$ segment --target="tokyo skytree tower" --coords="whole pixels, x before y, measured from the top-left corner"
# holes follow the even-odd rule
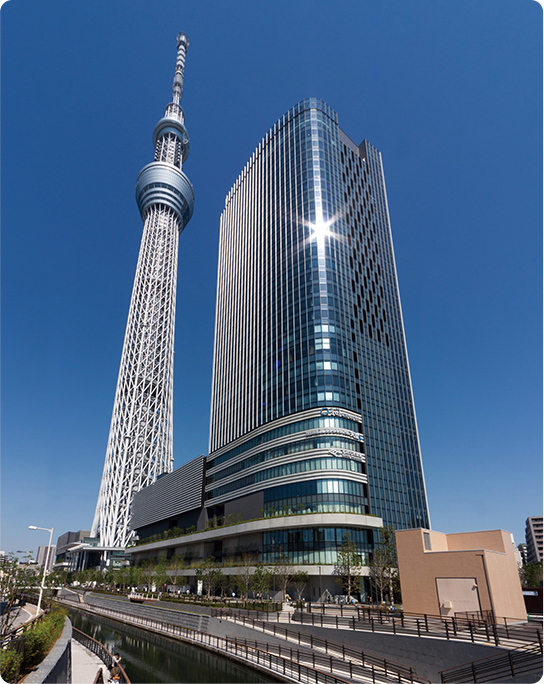
[[[189,153],[189,141],[184,122],[184,113],[179,103],[182,95],[185,60],[189,42],[185,33],[177,35],[177,56],[172,99],[154,130],[153,139],[155,150],[154,161],[143,168],[136,182],[136,200],[144,223],[142,239],[127,323],[101,485],[91,535],[100,537],[100,545],[108,547],[125,547],[132,537],[130,526],[130,508],[134,494],[155,481],[159,475],[172,471],[173,372],[175,313],[178,251],[178,237],[192,216],[194,204],[193,187],[181,168]]]

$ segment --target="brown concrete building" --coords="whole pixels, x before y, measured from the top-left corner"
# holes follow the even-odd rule
[[[422,613],[452,617],[457,614],[489,611],[496,619],[523,620],[527,617],[510,533],[502,530],[449,534],[422,529],[396,531],[399,570],[404,610],[411,613]]]

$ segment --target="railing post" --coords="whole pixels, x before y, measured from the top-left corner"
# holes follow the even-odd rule
[[[497,646],[501,645],[500,644],[500,641],[497,630],[497,626],[494,622],[492,626],[492,627],[495,644]]]
[[[475,667],[474,662],[471,663],[471,667],[473,678],[473,680],[476,684],[477,680],[476,670]]]
[[[448,625],[447,621],[444,622],[446,633],[446,639],[449,640],[449,636]]]
[[[516,676],[514,666],[513,659],[510,651],[508,651],[509,662],[512,676],[514,677]]]

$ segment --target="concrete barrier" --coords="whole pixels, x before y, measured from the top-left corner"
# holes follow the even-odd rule
[[[25,684],[71,684],[72,680],[71,675],[71,648],[72,628],[71,621],[66,616],[64,627],[61,635],[49,653],[39,666],[25,678]]]

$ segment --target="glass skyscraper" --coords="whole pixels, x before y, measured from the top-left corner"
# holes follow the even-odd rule
[[[206,468],[205,502],[208,518],[237,515],[244,519],[287,516],[292,522],[284,529],[263,530],[263,562],[273,562],[279,549],[296,562],[332,562],[320,554],[340,544],[347,530],[363,552],[372,544],[372,515],[397,528],[430,527],[381,158],[380,153],[366,141],[357,147],[339,127],[337,114],[321,100],[311,98],[297,104],[274,125],[260,143],[228,195],[221,221],[209,456]],[[308,513],[319,514],[320,525],[310,528],[302,522]]]

